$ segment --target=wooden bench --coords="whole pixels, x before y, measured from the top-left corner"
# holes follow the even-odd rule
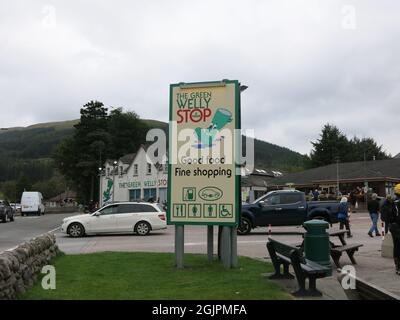
[[[336,231],[328,233],[331,239],[337,237],[340,241],[341,245],[338,245],[330,241],[330,254],[337,268],[341,268],[340,259],[343,253],[346,252],[346,253],[353,264],[357,264],[354,255],[359,248],[363,246],[363,244],[347,244],[345,239],[345,235],[348,231],[341,230],[340,231]],[[304,250],[304,240],[300,243],[293,244],[293,246],[297,247]]]
[[[347,244],[346,240],[345,239],[345,235],[348,231],[341,230],[339,231],[331,232],[329,237],[338,237],[340,241],[341,245],[335,245],[332,241],[331,244],[331,256],[337,268],[340,268],[341,266],[339,262],[340,258],[345,251],[352,263],[353,264],[357,264],[355,259],[354,256],[355,252],[358,251],[359,248],[363,246],[363,244]]]
[[[271,275],[269,279],[291,279],[295,278],[289,273],[289,266],[292,265],[295,273],[299,288],[293,295],[298,296],[322,296],[322,293],[316,289],[316,279],[328,276],[331,270],[329,267],[323,266],[315,262],[305,259],[301,248],[299,248],[286,244],[282,243],[271,238],[270,237],[267,243],[267,248],[275,270],[275,274]],[[307,278],[309,279],[309,289],[306,289],[305,283]],[[283,275],[281,272],[281,266],[283,266]]]
[[[343,253],[346,252],[348,256],[352,263],[353,264],[357,264],[355,259],[354,256],[355,252],[362,246],[364,246],[361,244],[345,244],[347,245],[337,246],[331,246],[330,252],[333,260],[337,268],[341,267],[339,260]]]

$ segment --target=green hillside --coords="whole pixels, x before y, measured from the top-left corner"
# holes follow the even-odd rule
[[[27,176],[34,181],[38,179],[47,179],[52,176],[53,172],[50,159],[55,146],[63,139],[72,135],[75,125],[80,120],[71,120],[69,121],[53,122],[36,124],[25,128],[9,128],[0,130],[0,181],[14,180],[22,175]],[[297,171],[303,167],[304,158],[301,154],[279,146],[260,140],[255,139],[255,162],[257,167],[264,168],[272,168],[285,171]],[[150,127],[163,129],[167,134],[169,125],[165,122],[147,119],[142,119]]]

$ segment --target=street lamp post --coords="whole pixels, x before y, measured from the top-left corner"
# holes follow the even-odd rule
[[[115,169],[117,166],[118,162],[116,161],[114,161],[113,164],[113,181],[112,196],[112,202],[114,202],[114,198],[115,184]]]
[[[337,195],[339,196],[340,189],[339,184],[339,158],[337,158],[336,160],[337,178]]]
[[[99,207],[102,207],[102,174],[103,168],[101,167],[97,168],[99,169]]]

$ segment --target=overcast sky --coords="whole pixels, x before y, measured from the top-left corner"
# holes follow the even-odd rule
[[[0,0],[0,102],[1,108],[0,127],[23,126],[41,122],[78,119],[80,106],[95,98],[107,105],[136,111],[141,117],[168,121],[168,96],[170,83],[227,79],[237,79],[250,87],[242,96],[242,128],[254,128],[256,137],[304,153],[309,152],[324,123],[333,123],[349,135],[372,136],[392,154],[400,152],[399,140],[400,122],[400,2],[376,0],[342,1],[313,0],[193,1],[101,1],[97,0],[73,1],[36,1]]]

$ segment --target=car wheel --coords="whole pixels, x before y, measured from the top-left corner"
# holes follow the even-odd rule
[[[7,222],[7,216],[6,215],[2,218],[2,222],[5,223]]]
[[[148,235],[151,229],[151,228],[150,224],[144,221],[140,221],[142,222],[138,222],[135,227],[135,231],[138,235],[143,236]]]
[[[14,215],[11,215],[10,220],[9,218],[10,222],[12,222],[14,221]]]
[[[240,235],[246,235],[250,233],[252,228],[252,225],[250,219],[243,217],[242,219],[241,217],[241,222],[239,228],[238,226],[237,233]]]
[[[79,223],[72,223],[68,228],[67,233],[72,237],[81,237],[84,235],[85,231],[83,226]]]

